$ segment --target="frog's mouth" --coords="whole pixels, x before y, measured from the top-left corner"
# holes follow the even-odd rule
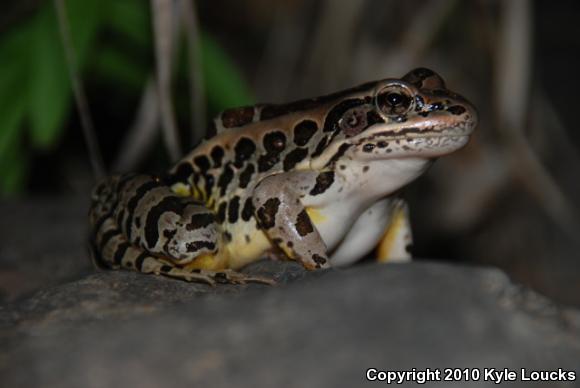
[[[442,156],[458,150],[466,145],[477,123],[476,115],[472,114],[467,114],[461,117],[434,114],[429,119],[419,118],[414,118],[402,123],[387,123],[375,124],[355,137],[349,139],[351,144],[349,152],[354,158],[369,159],[386,159],[416,157],[432,158]]]
[[[413,132],[393,134],[392,129],[385,131],[384,126],[370,134],[349,139],[340,143],[333,144],[325,153],[311,162],[313,168],[325,166],[343,157],[360,160],[381,160],[411,158],[433,159],[451,153],[463,147],[468,143],[472,130],[466,131],[448,130]]]
[[[477,117],[475,111],[471,111],[459,117],[443,113],[431,113],[428,119],[420,117],[415,117],[411,118],[407,121],[399,123],[392,122],[376,124],[368,128],[359,134],[359,139],[365,139],[382,137],[386,140],[390,139],[392,140],[414,138],[468,136],[475,130],[477,122]]]

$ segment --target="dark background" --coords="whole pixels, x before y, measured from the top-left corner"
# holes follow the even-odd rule
[[[480,111],[480,126],[468,147],[442,160],[404,192],[410,203],[415,239],[415,255],[420,259],[433,259],[479,265],[500,266],[519,282],[526,284],[564,303],[580,304],[579,212],[577,199],[580,194],[580,137],[576,128],[579,57],[579,6],[577,1],[422,1],[404,2],[379,0],[341,1],[223,1],[197,2],[197,28],[200,45],[193,68],[203,79],[206,108],[192,113],[207,120],[226,107],[262,102],[280,102],[321,95],[374,79],[398,77],[417,66],[430,67],[443,76],[449,87],[470,99]],[[70,201],[83,210],[94,180],[68,78],[53,1],[5,1],[0,21],[0,187],[4,209],[30,206],[51,207],[51,201]],[[159,116],[148,119],[153,134],[148,136],[138,120],[138,109],[149,79],[155,76],[154,31],[148,2],[136,0],[71,0],[66,2],[71,36],[102,155],[108,171],[161,171],[172,165],[161,136]],[[177,28],[172,70],[172,96],[183,152],[205,131],[192,126],[190,40]],[[132,127],[136,136],[150,143],[128,161],[121,161],[135,145],[126,139]],[[10,214],[23,226],[35,222],[33,212],[27,212],[26,217]],[[17,294],[8,288],[3,291],[13,296]]]

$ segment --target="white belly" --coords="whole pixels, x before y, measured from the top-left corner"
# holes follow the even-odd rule
[[[379,201],[373,205],[360,215],[335,249],[331,253],[330,259],[332,264],[338,266],[350,265],[359,260],[375,249],[384,233],[390,221],[390,201],[388,198]]]
[[[304,199],[303,203],[326,245],[330,256],[331,262],[336,265],[346,265],[358,260],[375,248],[390,221],[391,211],[390,200],[388,196],[420,175],[429,164],[428,160],[416,158],[407,158],[402,160],[397,159],[371,162],[363,162],[351,161],[345,170],[336,170],[335,184],[322,195],[308,196]]]
[[[331,255],[331,261],[333,265],[348,265],[360,259],[374,249],[379,242],[389,221],[389,198],[377,202],[362,212],[358,211],[354,206],[344,202],[335,203],[324,208],[308,211],[314,223],[322,237]]]

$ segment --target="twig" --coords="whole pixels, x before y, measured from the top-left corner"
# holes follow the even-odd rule
[[[157,93],[154,79],[151,78],[147,83],[141,99],[134,123],[125,138],[120,149],[121,151],[113,165],[113,171],[120,172],[132,171],[153,143],[158,129],[159,119],[159,109]]]
[[[165,142],[169,155],[172,161],[176,161],[180,155],[179,137],[177,131],[176,121],[174,115],[171,93],[171,72],[174,43],[176,34],[174,34],[172,29],[177,26],[178,20],[175,20],[173,13],[173,0],[151,0],[155,43],[155,50],[157,69],[157,83],[162,125]]]
[[[322,3],[323,10],[308,52],[312,53],[307,64],[305,76],[302,80],[301,92],[315,92],[311,88],[311,84],[316,84],[327,91],[343,85],[339,83],[344,81],[344,77],[352,57],[354,39],[357,25],[362,16],[365,0],[358,0],[342,1],[338,7],[337,2],[332,0],[327,0]]]
[[[425,3],[422,7],[417,7],[414,17],[412,18],[401,39],[400,44],[401,51],[408,53],[409,63],[404,66],[414,65],[416,61],[421,58],[435,39],[440,29],[444,26],[447,19],[457,4],[457,0],[448,0],[446,1],[433,1]]]
[[[533,121],[538,125],[542,125],[543,129],[550,128],[550,138],[557,143],[558,148],[563,150],[568,157],[571,163],[575,163],[567,170],[574,174],[579,170],[580,164],[580,154],[574,145],[574,141],[569,134],[556,109],[553,102],[542,89],[540,91],[534,94],[533,105],[532,109],[537,120]]]
[[[513,136],[521,136],[525,119],[529,106],[531,66],[533,59],[531,55],[532,46],[531,37],[531,11],[528,0],[515,0],[501,3],[502,17],[500,21],[496,55],[496,72],[495,76],[496,82],[495,86],[496,96],[496,110],[500,120],[504,126],[504,131],[508,131]]]
[[[527,140],[524,130],[525,126],[525,120],[529,111],[531,67],[532,60],[531,51],[532,10],[529,0],[513,0],[502,4],[503,8],[498,45],[496,68],[496,110],[506,145],[506,155],[512,167],[513,172],[532,195],[536,198],[547,214],[562,230],[571,236],[576,235],[580,230],[574,207],[550,174],[545,168]]]
[[[205,115],[206,111],[205,88],[202,68],[201,63],[201,50],[198,18],[194,3],[194,0],[181,0],[181,7],[186,36],[187,35],[190,73],[191,105],[192,145],[197,144],[205,134],[206,128],[206,119]]]
[[[289,4],[281,2],[275,2],[272,20],[272,26],[268,32],[265,47],[257,66],[257,70],[254,75],[254,88],[261,101],[283,101],[290,97],[288,93],[296,76],[301,52],[305,51],[304,47],[307,42],[307,29],[303,22],[315,3],[309,2],[304,6],[293,5],[296,9],[290,9]]]
[[[96,136],[92,118],[83,85],[79,77],[75,53],[70,36],[70,28],[68,22],[64,0],[53,0],[57,13],[60,34],[64,50],[69,77],[72,87],[76,105],[81,122],[82,129],[87,147],[92,168],[96,179],[99,180],[105,175],[104,165]]]

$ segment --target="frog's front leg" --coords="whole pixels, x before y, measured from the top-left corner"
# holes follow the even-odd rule
[[[412,244],[412,234],[408,206],[404,200],[399,198],[396,198],[391,201],[390,218],[389,222],[382,237],[377,249],[377,261],[384,263],[389,262],[406,262],[410,261],[412,257],[410,252],[410,248]]]
[[[307,212],[302,200],[315,185],[317,173],[306,171],[304,172],[282,173],[264,178],[255,188],[253,194],[253,201],[255,209],[255,214],[259,227],[267,234],[271,241],[283,251],[289,258],[297,260],[306,268],[310,270],[330,267],[328,259],[326,245]]]

